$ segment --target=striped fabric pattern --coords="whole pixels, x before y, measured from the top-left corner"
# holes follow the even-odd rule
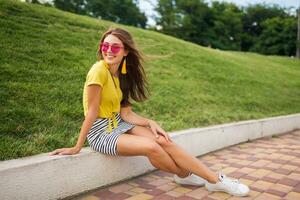
[[[96,120],[93,124],[87,136],[87,139],[89,144],[93,150],[106,154],[111,155],[117,155],[117,139],[120,135],[133,128],[135,125],[128,123],[121,119],[119,112],[116,116],[116,120],[118,121],[118,127],[113,129],[111,133],[108,133],[107,130],[109,124],[109,120],[105,118],[101,118],[97,119]]]

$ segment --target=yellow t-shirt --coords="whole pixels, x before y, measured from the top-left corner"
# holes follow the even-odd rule
[[[98,114],[98,118],[106,118],[113,119],[115,113],[121,112],[120,111],[122,96],[122,92],[120,88],[120,83],[118,78],[111,75],[109,69],[108,71],[109,66],[102,60],[95,63],[92,67],[88,73],[86,77],[86,81],[84,85],[83,96],[83,100],[84,114],[86,117],[88,110],[88,105],[87,86],[94,84],[101,86],[102,90],[100,100],[100,104]]]

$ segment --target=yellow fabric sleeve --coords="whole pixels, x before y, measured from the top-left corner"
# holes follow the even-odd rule
[[[90,70],[87,75],[86,80],[87,87],[89,85],[96,84],[101,86],[102,88],[107,81],[108,77],[107,70],[104,65],[99,64],[95,64]]]

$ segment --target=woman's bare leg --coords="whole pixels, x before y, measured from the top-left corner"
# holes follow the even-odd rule
[[[142,155],[147,156],[153,166],[164,171],[176,174],[179,176],[183,177],[187,176],[189,172],[185,170],[183,170],[179,167],[177,165],[167,152],[165,152],[161,146],[153,140],[150,139],[145,137],[127,134],[123,134],[121,135],[120,135],[117,141],[117,151],[119,155],[128,156],[135,156]]]
[[[143,127],[139,126],[135,126],[129,133],[133,135],[146,137],[151,138],[157,142],[169,155],[177,165],[178,166],[183,169],[187,171],[191,171],[193,173],[202,177],[208,181],[212,183],[214,183],[218,182],[218,176],[206,166],[199,160],[185,151],[179,146],[173,142],[166,142],[166,140],[163,136],[159,136],[158,140],[154,136],[150,129]]]

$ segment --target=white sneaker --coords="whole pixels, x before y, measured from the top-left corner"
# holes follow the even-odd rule
[[[219,179],[220,181],[214,184],[207,182],[206,183],[205,187],[206,187],[208,191],[222,191],[230,194],[236,196],[241,196],[239,197],[245,196],[250,192],[249,187],[241,183],[237,180],[232,179],[228,178],[224,175],[223,174],[219,174]]]
[[[173,178],[174,178],[174,180],[177,184],[186,185],[203,186],[204,186],[207,181],[204,179],[196,175],[192,174],[191,174],[188,176],[184,178],[181,178],[175,174]]]

